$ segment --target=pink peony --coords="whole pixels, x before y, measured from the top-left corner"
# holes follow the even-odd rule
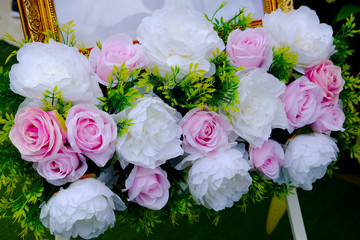
[[[337,105],[333,105],[329,103],[324,103],[321,107],[320,113],[318,117],[315,122],[310,125],[312,130],[316,132],[330,134],[332,130],[333,131],[345,131],[345,130],[342,126],[345,120],[345,115],[341,108]]]
[[[51,156],[57,153],[62,146],[66,138],[66,129],[63,118],[55,111],[47,112],[43,111],[40,107],[30,106],[19,109],[15,116],[15,123],[10,132],[9,137],[15,147],[20,151],[22,159],[27,161],[38,162],[46,156]]]
[[[288,120],[289,125],[288,129],[290,133],[296,128],[300,128],[306,125],[314,122],[317,118],[319,114],[322,100],[323,92],[321,88],[317,85],[313,83],[307,78],[303,76],[291,83],[287,85],[284,100],[285,110]]]
[[[258,148],[250,147],[250,159],[253,163],[255,168],[266,176],[272,179],[277,179],[279,176],[280,166],[282,166],[284,161],[284,151],[279,143],[270,139],[264,142],[262,146]]]
[[[145,55],[141,45],[137,44],[133,44],[133,42],[130,36],[123,34],[117,34],[108,38],[103,42],[101,51],[98,47],[93,48],[90,54],[89,59],[92,68],[95,73],[99,76],[102,81],[100,83],[108,86],[108,76],[112,74],[114,66],[120,67],[125,61],[125,67],[131,69],[136,68],[134,67],[140,68],[144,67],[147,63],[147,59]],[[114,79],[114,83],[116,83],[116,79]]]
[[[180,122],[183,132],[183,141],[182,146],[184,151],[190,154],[202,154],[208,156],[215,156],[229,148],[229,143],[228,136],[230,132],[230,120],[226,116],[215,113],[217,112],[207,111],[202,111],[196,108],[188,112]]]
[[[344,79],[342,77],[341,72],[341,68],[335,65],[329,60],[326,60],[311,68],[305,72],[305,76],[309,78],[309,80],[317,84],[322,88],[323,92],[323,102],[330,102],[334,104],[338,104],[339,100],[339,95],[342,90],[345,83]]]
[[[154,210],[159,210],[165,206],[169,198],[169,192],[170,184],[167,178],[167,173],[159,167],[155,168],[156,169],[144,168],[139,166],[135,166],[131,172],[125,183],[126,188],[122,191],[128,191],[129,201],[133,201],[144,207]]]
[[[228,55],[232,64],[236,66],[265,68],[263,69],[267,70],[270,66],[272,61],[272,57],[271,36],[264,28],[259,27],[257,28],[249,28],[243,31],[236,29],[230,33],[227,41],[226,52]]]
[[[104,167],[107,162],[113,155],[115,151],[115,141],[117,137],[117,128],[115,122],[108,113],[102,111],[91,105],[79,104],[70,108],[67,118],[65,122],[68,129],[68,141],[73,149],[77,152],[83,154],[94,162],[98,167]]]
[[[58,153],[52,155],[44,158],[37,163],[33,164],[35,168],[41,176],[45,178],[48,182],[54,185],[59,186],[64,184],[68,182],[73,182],[77,180],[84,175],[87,169],[86,159],[80,154],[74,152],[71,148],[63,146]]]

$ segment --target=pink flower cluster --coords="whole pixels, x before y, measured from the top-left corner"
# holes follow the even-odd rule
[[[306,125],[310,125],[313,131],[323,133],[329,134],[333,131],[345,131],[342,127],[345,120],[345,116],[341,108],[339,100],[339,95],[343,88],[345,82],[341,75],[341,71],[340,67],[336,66],[329,60],[325,60],[319,64],[307,70],[304,76],[287,85],[286,93],[284,98],[285,108],[289,122],[289,132],[291,132],[295,129],[300,128]]]
[[[34,163],[34,166],[41,175],[54,185],[61,185],[68,182],[72,182],[83,176],[87,169],[87,165],[84,155],[100,167],[104,167],[107,162],[114,153],[115,149],[114,145],[117,134],[117,130],[116,125],[109,114],[98,109],[91,105],[79,104],[70,108],[66,121],[55,111],[46,112],[38,107],[28,106],[23,108],[18,111],[15,117],[15,123],[10,132],[9,136],[12,142],[20,152],[23,159]]]
[[[307,70],[303,76],[287,85],[285,95],[282,97],[288,123],[288,131],[291,133],[296,129],[309,125],[313,131],[330,135],[331,131],[345,131],[342,127],[345,120],[345,116],[341,108],[341,102],[339,99],[339,95],[343,88],[345,82],[341,75],[341,71],[340,67],[336,66],[329,60],[323,60],[323,61]],[[271,46],[273,45],[270,34],[263,28],[255,28],[257,29],[235,30],[230,33],[227,41],[226,52],[232,65],[250,68],[263,68],[268,69],[272,61]],[[275,179],[279,176],[280,167],[284,164],[284,151],[279,143],[270,139],[260,147],[251,146],[249,151],[250,159],[256,170],[260,172],[268,178]],[[195,151],[193,146],[195,143],[203,149],[207,149],[207,147],[199,136],[206,136],[200,131],[201,135],[192,136],[198,132],[193,131],[189,142],[186,133],[187,129],[202,129],[191,121],[192,127],[186,126],[186,131],[184,131],[184,150],[190,153],[194,153]],[[206,138],[208,142],[210,138]]]

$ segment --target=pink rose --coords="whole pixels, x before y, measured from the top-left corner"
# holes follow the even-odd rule
[[[15,116],[15,123],[10,132],[9,137],[15,147],[20,151],[22,159],[27,161],[38,162],[45,157],[56,154],[62,146],[66,138],[66,129],[63,118],[55,111],[47,112],[43,111],[40,107],[33,106],[30,106],[19,109]]]
[[[288,129],[290,133],[296,128],[300,128],[306,125],[314,122],[317,118],[320,112],[321,105],[323,93],[322,89],[317,85],[313,83],[307,78],[304,76],[287,85],[284,99],[285,111],[288,119],[289,125]]]
[[[54,185],[59,186],[64,184],[68,182],[73,182],[77,180],[84,175],[88,167],[85,159],[81,154],[74,152],[71,148],[63,146],[58,153],[52,155],[44,158],[39,161],[39,162],[34,164],[35,168],[41,176],[45,178],[48,182]]]
[[[249,28],[243,31],[236,29],[230,33],[227,41],[226,52],[228,55],[231,63],[236,66],[265,68],[263,69],[268,70],[271,64],[272,60],[272,48],[270,44],[271,35],[263,28],[259,27],[257,28]]]
[[[180,122],[183,132],[183,141],[182,146],[185,152],[192,154],[201,154],[205,155],[209,157],[214,156],[224,151],[229,147],[229,143],[228,136],[231,131],[230,128],[230,120],[226,116],[215,113],[217,112],[207,111],[202,111],[196,108],[188,112]]]
[[[337,105],[333,105],[330,103],[323,103],[321,107],[320,113],[318,117],[315,122],[310,125],[312,130],[316,132],[325,133],[329,135],[332,131],[343,131],[345,130],[342,126],[345,120],[345,115],[341,108]]]
[[[91,105],[79,104],[70,108],[67,118],[65,122],[68,129],[68,141],[73,149],[77,152],[83,154],[94,162],[98,167],[103,167],[113,155],[115,150],[115,141],[117,137],[117,128],[115,122],[108,113],[102,111]]]
[[[112,36],[108,38],[103,42],[101,51],[98,47],[93,48],[90,53],[89,60],[92,68],[95,73],[99,76],[102,81],[100,83],[108,86],[108,76],[112,74],[112,72],[114,65],[120,68],[121,65],[125,62],[125,67],[131,69],[136,68],[134,67],[140,68],[144,67],[147,63],[147,59],[144,53],[142,46],[138,44],[134,44],[130,36],[123,34],[118,34]],[[118,83],[117,82],[115,77],[114,84]]]
[[[273,180],[279,177],[280,166],[282,166],[284,162],[284,151],[280,144],[273,140],[270,139],[263,143],[262,147],[256,148],[250,147],[250,159],[253,163],[255,168],[266,176]]]
[[[342,90],[345,83],[344,79],[342,77],[341,72],[341,68],[335,65],[329,60],[326,60],[321,63],[311,68],[305,72],[305,76],[309,78],[309,80],[317,84],[322,88],[324,97],[322,102],[330,102],[334,104],[338,104],[339,99],[339,95]]]
[[[125,182],[126,189],[122,191],[128,191],[129,201],[133,201],[144,207],[154,210],[159,210],[165,206],[168,200],[169,196],[169,192],[170,184],[167,178],[167,173],[159,167],[153,169],[145,168],[135,165],[129,176]]]

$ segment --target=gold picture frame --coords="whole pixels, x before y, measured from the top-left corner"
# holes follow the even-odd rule
[[[24,36],[34,41],[43,42],[45,38],[44,32],[48,32],[49,30],[59,36],[59,30],[57,25],[57,21],[55,7],[53,0],[17,0],[19,9]],[[287,12],[294,8],[293,0],[263,0],[264,8],[264,13],[269,13],[276,10],[278,8],[285,12]],[[262,25],[261,20],[257,20],[252,23],[252,27],[257,27]]]

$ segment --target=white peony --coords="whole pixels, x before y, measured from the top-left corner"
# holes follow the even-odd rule
[[[43,204],[41,207],[40,219],[44,226],[50,229],[51,234],[60,235],[65,238],[74,238],[79,236],[85,239],[89,239],[97,237],[105,231],[109,227],[113,227],[116,220],[115,218],[114,209],[119,210],[124,210],[126,207],[120,198],[101,182],[92,178],[86,178],[73,183],[66,189],[61,189],[58,193],[53,195],[48,202]]]
[[[77,48],[68,46],[64,44],[58,43],[51,40],[47,43],[34,42],[26,44],[18,51],[17,56],[18,63],[13,65],[9,74],[10,80],[10,87],[13,92],[38,102],[43,98],[43,93],[47,90],[52,91],[56,85],[62,93],[65,101],[70,101],[75,104],[80,103],[98,104],[97,97],[101,97],[102,93],[98,83],[97,77],[92,73],[88,59],[79,52]]]
[[[212,24],[205,19],[203,15],[189,8],[182,6],[174,6],[154,11],[152,15],[143,19],[137,30],[137,40],[141,43],[150,59],[150,66],[154,65],[159,67],[160,74],[171,73],[171,67],[177,65],[180,69],[179,79],[189,72],[189,67],[190,63],[199,63],[198,69],[208,72],[211,68],[209,59],[217,48],[221,51],[225,48],[224,44],[214,29]]]
[[[285,84],[273,76],[262,69],[256,68],[246,72],[239,72],[239,85],[238,89],[239,95],[238,99],[241,102],[237,105],[240,111],[230,111],[230,118],[233,125],[234,132],[254,146],[259,147],[267,140],[269,139],[272,129],[273,128],[279,128],[286,129],[288,122],[281,97],[286,89]]]
[[[282,172],[283,172],[285,182],[290,183],[294,186],[303,188],[305,190],[312,190],[312,183],[321,178],[325,175],[328,165],[337,159],[337,153],[339,150],[334,140],[330,137],[326,135],[317,133],[314,133],[310,135],[299,135],[289,142],[285,151],[285,160]]]
[[[157,97],[152,97],[147,95],[139,99],[134,102],[134,107],[128,107],[123,111],[113,116],[115,121],[123,119],[130,120],[133,125],[130,126],[127,133],[117,138],[116,146],[116,152],[119,158],[122,167],[124,167],[129,163],[143,167],[154,169],[167,161],[180,155],[184,152],[181,146],[181,142],[180,138],[182,133],[179,123],[181,116],[175,109],[169,106]]]
[[[214,158],[204,157],[195,161],[189,171],[188,180],[187,178],[190,192],[196,201],[208,208],[217,211],[222,210],[226,207],[232,207],[234,202],[239,201],[243,194],[247,193],[248,189],[252,182],[252,179],[248,172],[250,168],[248,161],[243,158],[246,156],[244,146],[241,151],[232,148],[226,151],[221,155]]]
[[[298,54],[298,62],[296,66],[300,69],[303,68],[308,68],[321,62],[322,60],[327,59],[335,52],[335,47],[333,44],[333,31],[331,26],[320,22],[316,12],[303,5],[299,9],[290,11],[289,13],[285,13],[278,9],[270,14],[266,14],[262,20],[264,28],[269,31],[278,46],[285,45],[290,46],[292,51]]]

